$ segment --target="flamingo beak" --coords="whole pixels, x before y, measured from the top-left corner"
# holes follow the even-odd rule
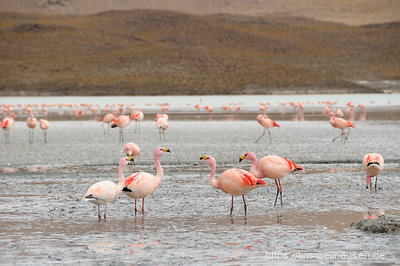
[[[207,160],[209,158],[206,156],[202,156],[201,155],[200,160]]]
[[[246,158],[246,157],[245,153],[244,155],[240,156],[239,161],[240,162]]]
[[[134,158],[130,156],[128,156],[127,158],[127,162],[128,161],[130,162],[127,164],[131,165],[134,165]]]
[[[161,149],[165,152],[167,152],[171,153],[169,149],[167,148],[165,148]]]

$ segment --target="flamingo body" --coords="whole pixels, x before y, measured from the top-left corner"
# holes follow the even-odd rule
[[[331,123],[332,127],[337,128],[341,130],[341,135],[338,136],[332,140],[332,142],[336,140],[337,138],[342,137],[342,141],[346,141],[348,137],[349,132],[351,127],[355,128],[355,124],[345,119],[336,117],[335,116],[333,112],[331,112],[329,113],[330,119],[330,125]],[[346,135],[344,131],[346,129],[348,129],[348,131]]]
[[[259,114],[256,119],[259,124],[264,128],[263,134],[255,141],[256,143],[265,135],[266,131],[268,131],[270,142],[271,144],[272,142],[271,135],[269,129],[273,127],[280,127],[275,121],[271,119],[265,114]]]
[[[125,144],[123,148],[123,152],[127,154],[127,156],[133,157],[137,156],[140,157],[141,152],[139,146],[137,144],[130,142],[129,142]]]

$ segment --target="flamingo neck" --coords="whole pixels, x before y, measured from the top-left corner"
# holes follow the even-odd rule
[[[255,175],[260,178],[260,174],[258,168],[258,164],[256,155],[253,153],[249,153],[247,157],[248,159],[252,161],[251,167],[250,168],[250,172],[254,174]]]
[[[123,188],[124,184],[124,165],[120,164],[119,167],[119,172],[118,170],[119,176],[119,181],[117,185],[117,193],[121,192]]]
[[[209,182],[211,186],[217,189],[218,189],[218,183],[215,179],[216,167],[216,163],[214,159],[209,165],[210,165],[211,169],[210,177],[209,178]]]
[[[158,187],[162,181],[164,176],[163,169],[160,163],[159,159],[159,155],[155,153],[154,156],[154,161],[157,172],[156,181],[156,186]]]

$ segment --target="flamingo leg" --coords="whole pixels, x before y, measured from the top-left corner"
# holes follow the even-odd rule
[[[138,133],[141,133],[141,125],[139,121],[138,124]]]
[[[101,220],[100,209],[100,205],[98,205],[98,220],[100,221]]]
[[[264,130],[262,134],[255,142],[256,143],[264,136],[266,132],[266,128],[264,128]]]
[[[243,203],[244,203],[245,217],[247,214],[247,206],[244,195],[242,195]]]
[[[268,128],[267,129],[269,136],[270,144],[272,144],[272,140],[270,132]]]
[[[377,182],[378,176],[376,176],[375,183],[375,191],[377,188]]]
[[[233,197],[232,195],[231,207],[230,211],[230,215],[232,218],[233,206]]]
[[[333,142],[339,138],[339,137],[343,137],[343,131],[342,133],[333,139],[332,142]]]
[[[106,219],[107,205],[105,205],[104,219],[105,221]]]
[[[164,140],[166,140],[165,134],[165,130],[162,131],[162,132]]]
[[[137,212],[136,203],[136,197],[135,200],[135,210],[134,208],[135,212],[135,217]]]
[[[138,129],[138,123],[136,120],[135,125],[135,133],[137,133]]]
[[[279,188],[280,192],[280,196],[281,206],[283,205],[282,202],[282,187],[280,181],[280,179],[278,179]]]
[[[345,141],[349,140],[348,139],[348,136],[350,132],[350,128],[348,128],[348,131],[346,135],[345,136]]]
[[[144,197],[142,200],[142,214],[144,214]]]
[[[275,179],[275,183],[277,187],[277,192],[274,204],[275,207],[276,205],[278,196],[280,193],[281,206],[282,204],[282,190],[280,182],[280,180]]]
[[[366,178],[366,189],[370,189],[371,187],[371,177],[367,175]]]
[[[47,143],[47,133],[48,132],[44,131],[44,142]]]
[[[104,127],[104,123],[100,124],[102,125],[102,127],[104,135],[106,135],[106,131]]]

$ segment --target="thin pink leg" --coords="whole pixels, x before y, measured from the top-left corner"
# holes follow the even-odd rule
[[[100,221],[101,220],[100,209],[100,205],[98,205],[98,220]]]
[[[142,200],[142,213],[144,213],[144,197]]]
[[[232,195],[232,200],[231,204],[230,215],[232,218],[233,204],[233,197]]]
[[[105,205],[104,219],[105,221],[106,219],[107,205]]]
[[[244,205],[245,213],[245,217],[247,214],[247,206],[244,195],[242,195],[242,197]]]
[[[136,201],[136,197],[135,199],[135,217],[137,212]]]

